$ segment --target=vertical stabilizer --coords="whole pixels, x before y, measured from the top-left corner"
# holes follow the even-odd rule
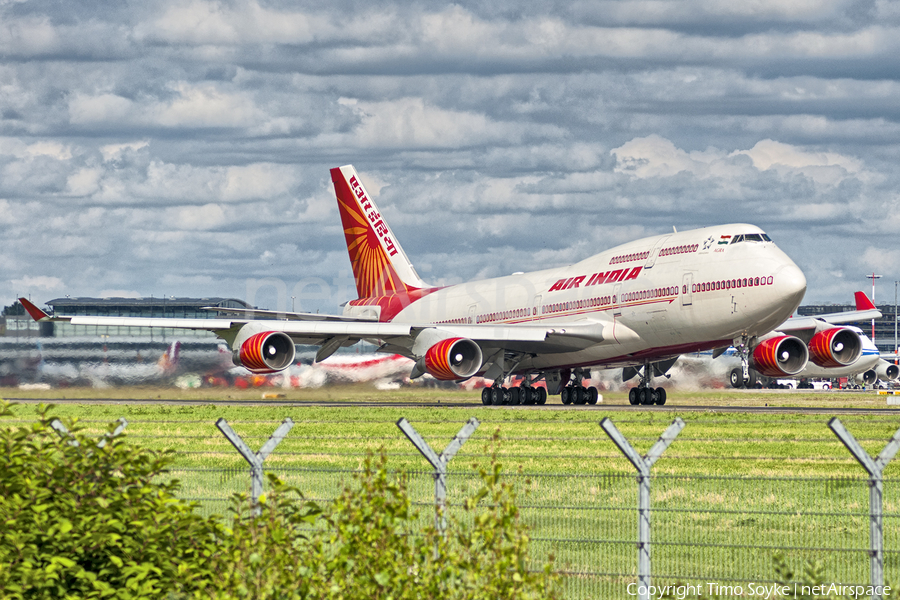
[[[358,292],[360,298],[383,296],[407,292],[427,286],[420,278],[372,199],[365,189],[355,169],[348,165],[338,168],[332,168],[331,172],[351,264]]]

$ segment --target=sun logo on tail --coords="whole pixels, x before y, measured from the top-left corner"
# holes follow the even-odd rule
[[[354,169],[350,166],[331,169],[331,171],[349,255],[359,298],[377,297],[410,292],[426,286],[421,282],[376,206],[362,185]]]

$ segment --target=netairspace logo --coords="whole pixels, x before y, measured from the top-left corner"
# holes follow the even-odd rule
[[[835,583],[812,586],[796,584],[788,585],[773,583],[760,584],[750,583],[739,585],[724,585],[716,583],[685,585],[648,586],[632,583],[627,586],[627,593],[631,596],[639,596],[653,599],[672,598],[683,600],[690,596],[698,596],[702,594],[725,598],[734,597],[740,598],[755,597],[766,599],[785,598],[795,598],[832,595],[852,598],[881,597],[890,595],[891,586],[844,585]]]

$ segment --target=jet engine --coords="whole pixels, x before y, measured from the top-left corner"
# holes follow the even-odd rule
[[[480,347],[470,339],[456,337],[441,340],[429,347],[420,363],[424,359],[424,370],[439,380],[456,380],[468,378],[478,372],[482,365],[483,355]]]
[[[756,346],[753,352],[754,367],[760,374],[770,377],[783,377],[797,374],[805,367],[808,360],[809,354],[806,344],[801,340],[793,336],[783,335],[764,340]]]
[[[282,332],[262,332],[251,336],[233,351],[233,361],[236,365],[241,366],[256,374],[264,374],[282,371],[292,364],[295,358],[295,346],[292,339],[286,334]]]
[[[862,347],[862,343],[858,333],[848,328],[836,327],[816,333],[809,342],[809,350],[810,360],[817,365],[824,368],[836,368],[850,365],[860,358]]]
[[[874,369],[870,369],[862,374],[860,377],[862,378],[864,384],[869,385],[873,384],[877,381],[878,377],[877,373]]]
[[[900,367],[894,364],[884,360],[880,360],[875,369],[878,378],[887,381],[895,381],[900,375]]]

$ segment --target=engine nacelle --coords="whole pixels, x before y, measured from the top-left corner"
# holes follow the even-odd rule
[[[809,357],[812,362],[823,368],[836,368],[850,365],[859,359],[862,349],[862,342],[858,332],[848,328],[837,327],[816,333],[809,342]]]
[[[479,345],[469,339],[456,337],[444,339],[432,345],[426,352],[424,358],[424,367],[426,371],[438,380],[456,380],[468,378],[478,372],[482,365],[483,355]]]
[[[767,339],[758,344],[753,352],[754,367],[760,374],[770,377],[779,377],[795,375],[805,368],[809,355],[806,344],[801,340],[793,336],[783,335]]]
[[[236,365],[241,366],[256,374],[263,374],[279,372],[287,368],[294,362],[296,349],[293,340],[286,334],[282,332],[262,332],[251,336],[233,351],[233,361]]]
[[[894,364],[884,360],[881,360],[876,366],[875,371],[879,379],[890,381],[896,380],[900,374],[900,367]]]
[[[873,384],[877,381],[878,377],[876,370],[872,369],[865,372],[860,376],[862,379],[864,384],[869,385]]]

